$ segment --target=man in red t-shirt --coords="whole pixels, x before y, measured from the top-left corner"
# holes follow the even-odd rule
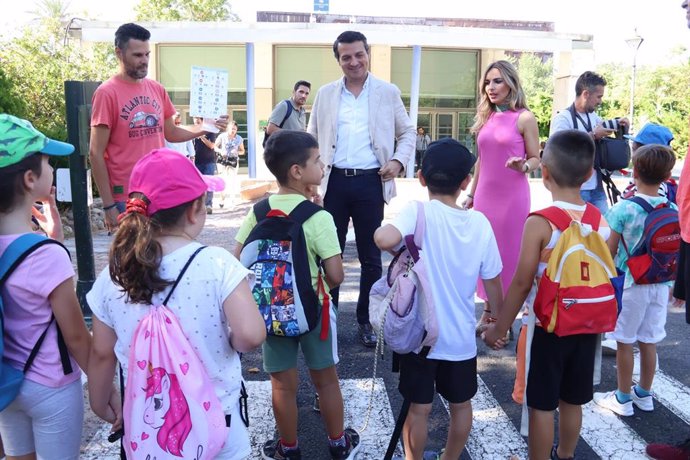
[[[150,50],[149,45],[150,31],[136,24],[128,23],[119,27],[115,34],[115,50],[120,66],[120,71],[97,88],[92,101],[90,148],[89,154],[95,181],[103,201],[107,228],[111,230],[116,227],[118,214],[124,211],[129,179],[134,164],[144,155],[154,149],[164,147],[166,139],[170,142],[184,142],[208,133],[199,126],[188,128],[175,125],[174,118],[176,111],[165,89],[160,83],[147,78]],[[228,117],[224,115],[217,119],[215,125],[222,132],[226,130]]]

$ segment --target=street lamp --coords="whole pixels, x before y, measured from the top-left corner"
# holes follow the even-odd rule
[[[625,40],[626,44],[633,50],[633,56],[632,71],[631,80],[630,103],[630,116],[629,114],[630,128],[631,128],[633,123],[634,109],[634,97],[635,93],[636,73],[636,61],[637,53],[640,47],[644,40],[644,38],[639,35],[635,28],[635,36]]]

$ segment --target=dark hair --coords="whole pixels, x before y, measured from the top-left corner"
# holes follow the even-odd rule
[[[643,183],[647,185],[656,185],[660,184],[669,178],[676,161],[675,155],[670,147],[657,144],[648,144],[639,148],[633,153],[632,158],[633,167],[638,179]]]
[[[143,41],[149,41],[151,34],[147,29],[134,23],[127,23],[122,25],[116,30],[114,43],[117,48],[124,51],[127,47],[129,40],[132,39]]]
[[[339,60],[339,56],[338,45],[342,43],[349,44],[359,41],[363,42],[365,50],[369,55],[369,46],[366,38],[361,32],[353,31],[345,31],[338,36],[333,45],[333,51],[336,59]]]
[[[577,79],[575,88],[576,94],[576,98],[580,96],[584,90],[589,90],[587,91],[593,92],[597,86],[606,86],[607,84],[606,80],[600,75],[594,72],[586,71]]]
[[[311,89],[311,83],[307,81],[303,80],[300,80],[296,82],[293,89],[295,91],[301,86],[305,86]]]
[[[443,195],[454,196],[457,192],[461,185],[459,182],[456,186],[452,186],[444,185],[442,186],[438,185],[434,185],[430,182],[433,182],[433,175],[432,178],[426,179],[425,177],[426,185],[430,193],[437,195]]]
[[[0,213],[6,213],[12,211],[17,203],[17,200],[26,194],[26,190],[24,184],[24,173],[30,170],[39,178],[42,173],[42,166],[43,154],[31,154],[17,163],[0,169]]]
[[[274,133],[269,137],[264,150],[264,160],[269,170],[276,178],[279,184],[286,185],[288,180],[288,173],[290,168],[296,164],[304,167],[310,155],[310,150],[318,147],[318,141],[310,134],[303,131],[282,129]]]
[[[178,226],[186,210],[196,202],[205,199],[205,192],[201,197],[175,207],[158,211],[150,217],[145,216],[136,212],[128,212],[121,220],[111,246],[109,257],[109,272],[112,280],[127,296],[127,302],[151,304],[153,294],[163,290],[168,286],[172,284],[173,280],[164,280],[159,273],[160,265],[162,258],[162,249],[160,243],[154,239],[163,230]],[[148,199],[140,193],[134,193],[130,196],[140,198],[148,203]]]
[[[588,178],[593,166],[595,150],[595,145],[589,134],[578,130],[564,130],[556,133],[547,140],[543,153],[542,162],[547,168],[557,185],[568,188],[579,188]]]

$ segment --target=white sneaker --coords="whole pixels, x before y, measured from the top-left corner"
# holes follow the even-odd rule
[[[593,400],[596,404],[617,414],[623,416],[632,416],[634,413],[632,400],[625,403],[619,402],[616,396],[616,390],[608,392],[598,392],[594,393]]]
[[[609,356],[611,355],[615,355],[617,350],[617,343],[615,340],[611,339],[605,339],[601,341],[602,350],[602,354],[605,355]]]
[[[646,396],[638,396],[634,386],[632,392],[632,401],[635,406],[639,409],[643,411],[650,412],[654,410],[653,398],[651,394]]]

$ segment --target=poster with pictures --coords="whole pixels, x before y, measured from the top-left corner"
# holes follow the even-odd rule
[[[218,69],[203,67],[193,66],[191,70],[190,109],[190,115],[194,117],[202,117],[205,119],[214,119],[227,113],[228,71],[224,69]]]

